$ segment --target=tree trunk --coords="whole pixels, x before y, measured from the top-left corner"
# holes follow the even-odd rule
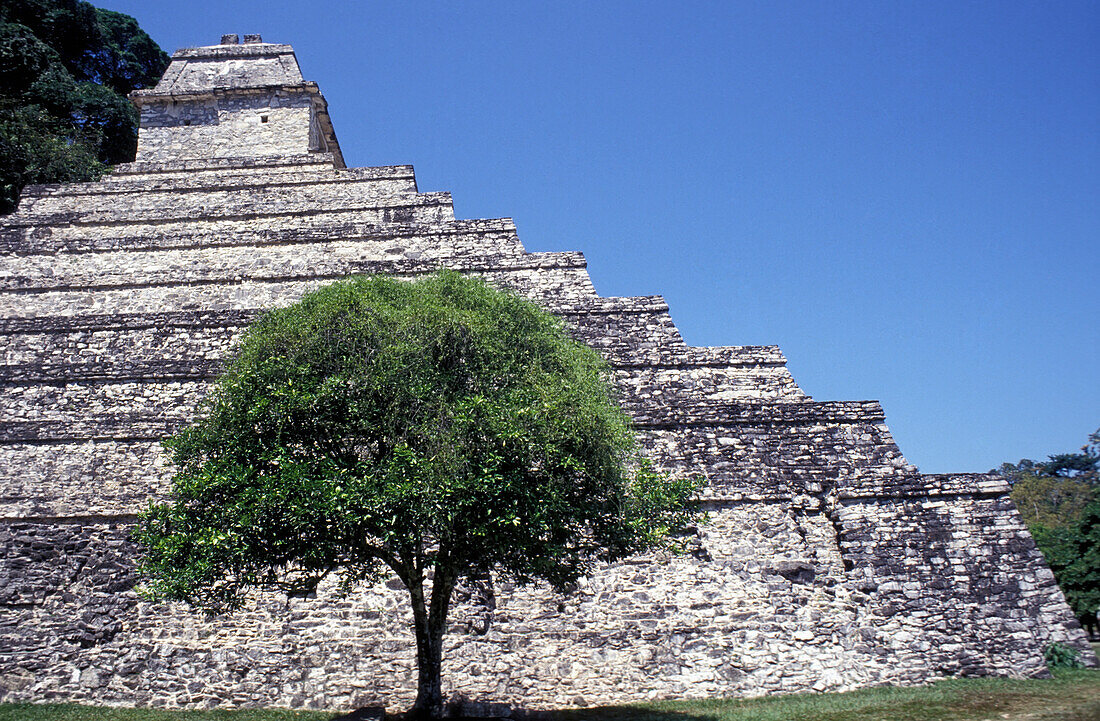
[[[441,718],[444,712],[441,679],[441,670],[443,639],[446,628],[446,618],[454,580],[449,574],[436,571],[433,583],[432,597],[429,605],[424,597],[422,585],[418,584],[409,588],[413,609],[415,634],[417,646],[418,686],[417,698],[409,714],[411,719],[432,719]]]

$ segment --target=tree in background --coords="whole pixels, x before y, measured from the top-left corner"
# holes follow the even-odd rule
[[[1013,484],[1011,496],[1021,514],[1029,526],[1037,525],[1049,528],[1058,528],[1072,526],[1083,515],[1085,508],[1097,497],[1094,489],[1084,482],[1071,478],[1024,473]]]
[[[170,59],[128,15],[96,8],[80,0],[5,0],[0,5],[0,214],[13,211],[25,184],[95,180],[102,175],[108,165],[132,160],[136,150],[138,113],[126,96],[130,91],[155,85]]]
[[[1028,526],[1035,540],[1051,568],[1074,613],[1089,630],[1090,636],[1095,636],[1097,613],[1100,608],[1100,498],[1087,505],[1074,522],[1064,525],[1050,527],[1041,525]]]
[[[1074,613],[1090,629],[1090,636],[1095,633],[1097,612],[1100,608],[1100,430],[1096,430],[1079,452],[1050,455],[1047,461],[1037,462],[1025,458],[1015,464],[1006,463],[996,470],[1012,483],[1011,497],[1052,570]]]
[[[197,422],[167,442],[176,470],[172,502],[149,507],[134,537],[147,549],[142,567],[151,597],[188,600],[207,610],[231,610],[241,605],[249,588],[272,587],[293,595],[312,592],[327,574],[336,573],[344,590],[392,572],[409,591],[420,680],[413,716],[434,717],[443,711],[441,676],[442,644],[452,592],[458,579],[497,574],[521,584],[541,580],[562,591],[602,562],[612,562],[648,549],[674,546],[674,531],[698,515],[691,501],[700,481],[669,478],[640,461],[630,421],[612,399],[607,368],[598,353],[568,338],[560,320],[515,295],[494,290],[481,281],[445,271],[411,283],[373,276],[338,283],[309,294],[294,306],[268,313],[249,330],[201,410]]]
[[[1050,455],[1047,462],[1040,464],[1039,471],[1044,474],[1062,477],[1068,477],[1087,483],[1095,490],[1100,489],[1100,428],[1090,435],[1087,443],[1076,453]]]
[[[1036,462],[1030,459],[1021,459],[1017,464],[1005,463],[993,471],[1005,477],[1013,486],[1026,475],[1065,478],[1071,478],[1088,485],[1094,489],[1100,489],[1100,428],[1089,436],[1087,442],[1078,452],[1050,455],[1047,461]]]

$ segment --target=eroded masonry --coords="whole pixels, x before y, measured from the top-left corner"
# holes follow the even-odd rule
[[[449,193],[418,192],[411,166],[345,169],[323,96],[301,75],[291,47],[228,36],[221,45],[178,51],[157,88],[133,94],[143,118],[137,159],[96,183],[29,187],[16,213],[0,220],[0,333],[4,334],[0,418],[0,698],[181,705],[353,706],[410,701],[415,689],[414,654],[402,592],[395,580],[344,599],[328,594],[295,602],[263,594],[243,613],[211,620],[178,605],[152,605],[137,598],[128,530],[147,499],[165,494],[170,473],[159,440],[189,419],[238,334],[261,309],[292,302],[308,290],[352,273],[379,272],[408,276],[448,266],[515,290],[565,318],[575,334],[607,356],[646,447],[664,468],[709,476],[704,496],[712,520],[699,528],[691,555],[636,559],[589,578],[570,596],[486,581],[462,588],[444,658],[445,684],[470,699],[539,707],[646,699],[843,689],[887,682],[912,684],[947,674],[1042,675],[1044,646],[1058,640],[1096,659],[997,476],[918,474],[890,437],[878,402],[815,402],[796,386],[776,346],[691,347],[684,344],[661,297],[598,297],[579,252],[526,253],[510,220],[456,220]]]

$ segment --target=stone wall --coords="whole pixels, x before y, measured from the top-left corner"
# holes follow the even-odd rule
[[[1024,550],[1007,566],[995,555],[960,553],[968,541],[960,537],[952,550],[908,564],[916,537],[925,548],[937,533],[960,533],[973,524],[912,519],[913,506],[892,509],[908,516],[906,531],[883,534],[873,562],[864,566],[862,552],[847,553],[871,524],[864,515],[849,526],[856,504],[845,505],[836,515],[798,509],[783,501],[713,505],[708,522],[698,529],[693,552],[682,556],[634,559],[583,581],[572,595],[484,582],[461,593],[452,617],[444,670],[448,686],[474,701],[517,704],[529,709],[667,697],[699,697],[849,689],[877,683],[915,683],[944,675],[976,673],[1044,674],[1041,662],[1029,649],[1063,621],[1047,570]],[[291,601],[260,594],[240,613],[208,620],[178,605],[150,605],[134,596],[126,524],[83,519],[65,523],[8,523],[0,534],[9,564],[1,574],[10,623],[0,628],[6,697],[195,706],[259,704],[298,707],[346,707],[410,703],[415,686],[413,651],[403,593],[395,579],[341,598],[330,586],[313,599]],[[968,503],[948,500],[941,507],[967,513]],[[1006,605],[998,594],[1025,598],[1026,605]],[[871,517],[888,529],[896,517],[880,513]],[[1055,630],[1051,637],[1074,643],[1076,635]],[[996,515],[1007,511],[1002,501],[987,504]],[[956,576],[944,576],[940,563],[955,565]],[[997,581],[1015,577],[1019,586],[1000,588]],[[883,550],[898,556],[883,568]]]
[[[878,656],[866,637],[897,632],[898,623],[866,611],[863,593],[847,589],[831,523],[823,515],[794,512],[784,503],[759,503],[718,509],[701,529],[695,554],[668,558],[640,558],[585,580],[574,594],[562,598],[541,589],[518,589],[488,584],[454,610],[444,669],[450,687],[476,699],[520,703],[529,708],[668,696],[753,695],[774,691],[836,690],[896,679],[893,658]],[[209,621],[178,606],[151,606],[135,598],[124,525],[87,522],[63,524],[9,524],[2,533],[6,559],[34,559],[9,570],[3,603],[14,610],[16,633],[4,628],[0,663],[22,660],[18,673],[5,676],[10,698],[69,699],[103,702],[152,701],[169,705],[212,705],[226,701],[291,706],[346,706],[410,702],[416,681],[407,607],[394,580],[341,600],[329,588],[317,599],[290,602],[260,595],[244,612]]]
[[[321,147],[318,135],[310,132],[313,121],[313,105],[311,96],[305,93],[280,90],[267,90],[240,97],[213,96],[196,103],[181,104],[171,101],[144,104],[141,109],[141,131],[138,148],[138,158],[143,161],[155,161],[167,158],[184,157],[184,153],[196,158],[240,156],[243,150],[249,155],[286,155],[303,152]]]
[[[842,490],[833,515],[842,529],[840,540],[844,556],[850,560],[853,583],[871,590],[871,603],[882,616],[902,616],[909,623],[912,649],[921,651],[921,663],[911,672],[915,681],[928,673],[959,675],[1045,675],[1043,660],[1028,650],[1057,641],[1077,648],[1085,658],[1094,658],[1052,575],[1010,499],[1006,482],[995,476],[968,474],[957,476],[923,476],[873,495],[862,489]]]
[[[165,74],[154,89],[135,93],[132,98],[139,104],[141,125],[137,153],[138,160],[145,162],[198,158],[283,156],[312,151],[340,152],[330,125],[326,124],[327,109],[315,85],[304,81],[290,46],[265,43],[238,44],[231,42],[219,46],[191,49],[175,54]]]
[[[579,252],[527,253],[509,219],[455,220],[449,193],[419,193],[411,166],[342,170],[333,134],[319,121],[317,97],[307,86],[313,120],[297,118],[294,133],[323,130],[330,154],[229,134],[226,158],[175,126],[153,119],[141,136],[161,149],[93,184],[28,187],[18,213],[0,220],[0,559],[0,700],[62,700],[168,706],[261,705],[342,707],[411,701],[415,677],[407,607],[393,578],[340,599],[332,588],[294,602],[260,593],[243,613],[209,620],[180,605],[144,603],[135,592],[134,553],[127,534],[144,504],[167,493],[171,472],[159,440],[189,420],[235,340],[257,314],[350,273],[381,272],[409,278],[445,265],[516,291],[558,314],[572,334],[603,353],[644,446],[659,466],[677,474],[705,474],[709,483],[699,496],[711,518],[693,532],[687,555],[633,559],[586,578],[570,596],[482,579],[463,588],[448,642],[444,672],[450,689],[474,700],[542,707],[674,697],[846,689],[880,683],[918,683],[953,674],[1043,675],[1042,648],[1053,640],[1071,644],[1096,660],[996,476],[921,476],[896,447],[877,401],[818,402],[798,388],[776,346],[688,347],[660,297],[600,298]],[[139,100],[148,113],[174,98],[199,115],[215,91],[255,113],[257,97],[276,109],[275,98],[228,74],[221,89],[206,87],[230,58],[294,84],[287,46],[183,50],[159,86]]]

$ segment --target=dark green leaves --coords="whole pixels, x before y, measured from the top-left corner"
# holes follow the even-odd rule
[[[1100,464],[1100,430],[1091,434],[1085,446],[1077,453],[1051,455],[1048,461],[1038,463],[1025,458],[1016,464],[1003,464],[999,470],[1012,484],[1011,497],[1043,554],[1074,613],[1081,619],[1094,618],[1100,607],[1100,488],[1097,469]]]
[[[13,211],[24,184],[97,180],[109,165],[132,160],[136,149],[138,113],[125,96],[132,90],[153,85],[167,67],[168,57],[130,17],[74,0],[6,0],[0,7],[0,213]]]
[[[156,595],[191,599],[211,608],[232,606],[246,587],[281,584],[289,590],[306,590],[325,573],[336,570],[351,584],[386,564],[406,580],[433,568],[454,576],[491,569],[522,581],[541,579],[565,588],[595,564],[668,543],[669,533],[695,516],[687,505],[698,483],[671,479],[638,460],[631,425],[611,397],[606,366],[594,351],[569,339],[558,320],[528,302],[446,270],[413,283],[372,276],[339,283],[310,294],[293,307],[269,312],[248,332],[193,426],[168,442],[177,468],[173,503],[150,508],[137,538],[148,548],[144,567]]]
[[[1100,607],[1100,500],[1093,500],[1079,515],[1074,522],[1060,526],[1050,527],[1036,524],[1029,526],[1031,533],[1055,575],[1057,581],[1074,613],[1081,619],[1095,616]]]

